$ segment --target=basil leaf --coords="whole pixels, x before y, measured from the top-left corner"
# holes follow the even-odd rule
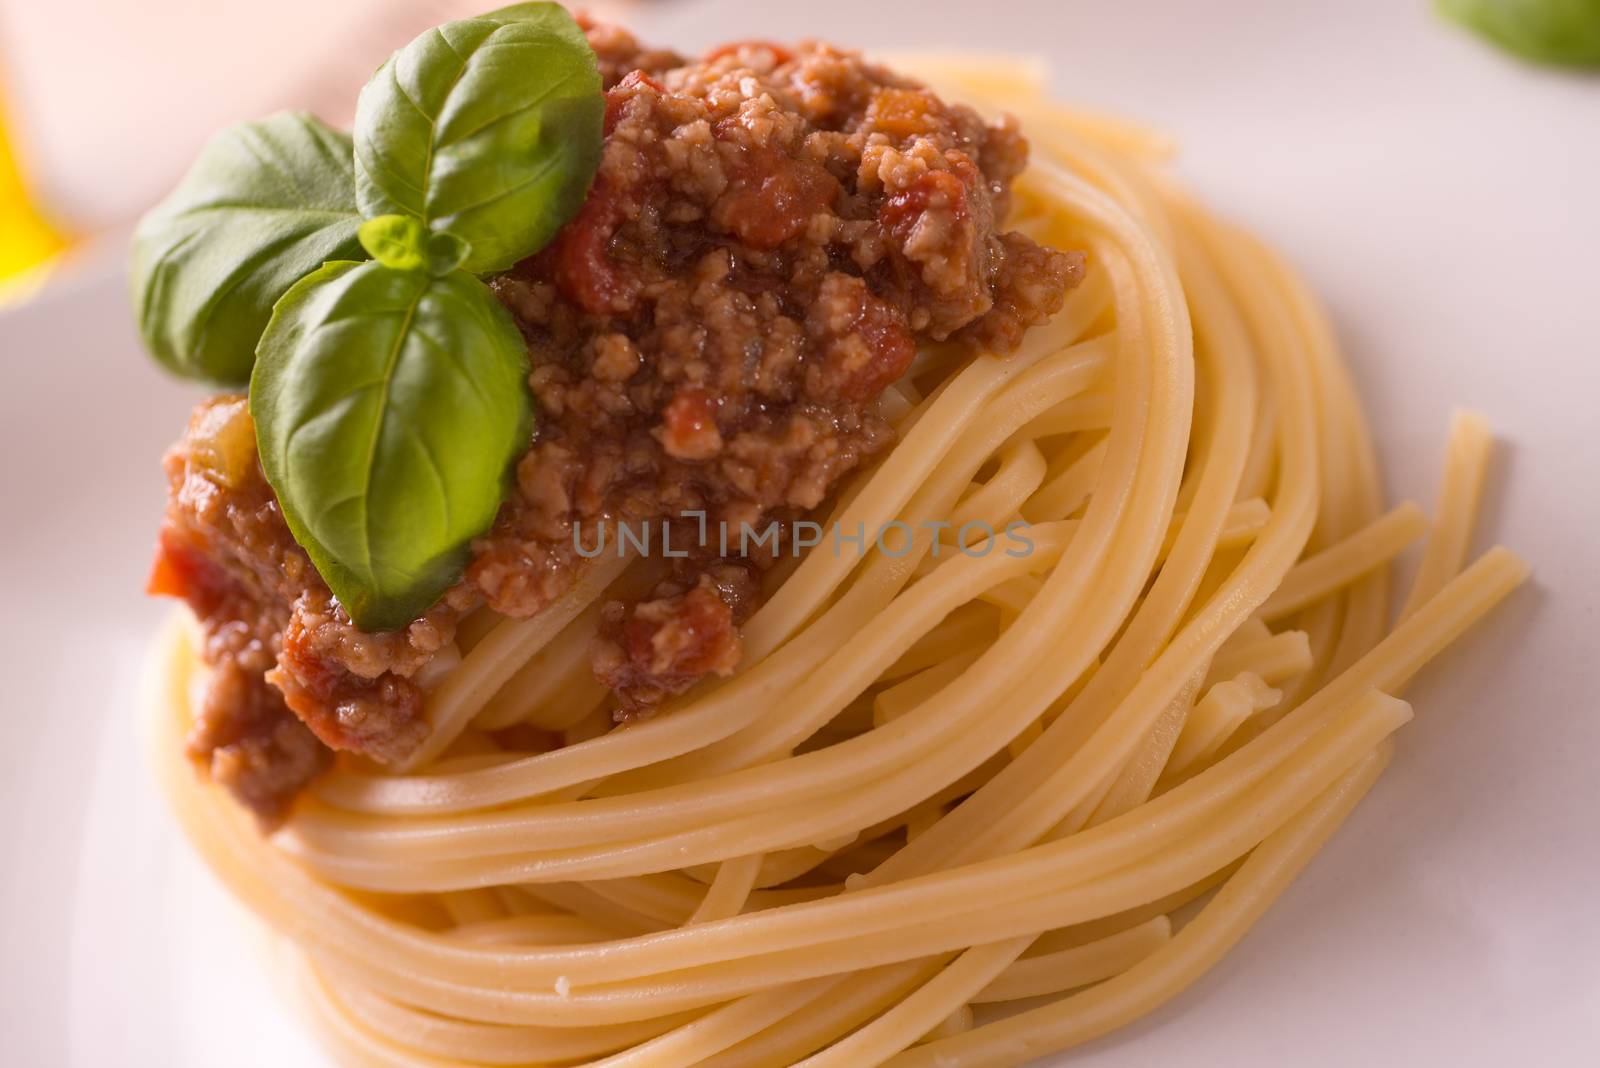
[[[383,215],[366,221],[359,227],[358,236],[362,247],[376,260],[390,267],[406,270],[425,269],[437,276],[445,275],[457,269],[470,253],[470,247],[463,239],[448,231],[428,232],[421,221],[410,215]]]
[[[427,264],[424,248],[427,232],[422,222],[412,216],[400,215],[383,215],[363,222],[357,233],[363,247],[371,257],[386,266],[400,270],[419,270]]]
[[[476,274],[504,270],[544,246],[581,205],[600,159],[604,104],[596,58],[577,22],[557,3],[524,3],[476,18],[448,23],[422,34],[386,62],[360,94],[354,134],[359,204],[364,215],[407,214],[458,235],[471,246],[462,268]]]
[[[131,276],[133,298],[143,339],[159,361],[180,375],[231,385],[248,382],[257,342],[278,298],[299,278],[329,260],[360,257],[351,140],[308,114],[281,113],[260,121],[235,125],[214,137],[172,194],[142,219],[133,239]]]
[[[449,231],[436,231],[428,235],[423,248],[427,270],[436,275],[444,275],[459,268],[470,253],[470,245],[463,239]]]
[[[1440,13],[1509,52],[1537,62],[1561,65],[1600,67],[1600,0],[1436,0]]]
[[[531,424],[527,347],[510,317],[483,282],[459,271],[440,277],[370,262],[329,264],[300,281],[280,300],[260,343],[249,395],[261,462],[290,529],[358,627],[368,631],[399,628],[426,611],[461,574],[472,538],[488,529],[502,498],[509,465],[529,444]]]

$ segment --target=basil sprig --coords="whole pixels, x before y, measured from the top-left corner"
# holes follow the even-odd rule
[[[510,466],[529,443],[532,421],[527,348],[516,324],[477,275],[506,268],[539,250],[580,207],[598,165],[605,105],[595,57],[577,23],[556,3],[526,3],[432,29],[392,56],[362,93],[353,141],[306,116],[280,116],[228,130],[207,149],[173,197],[141,222],[133,259],[134,298],[147,343],[160,361],[180,374],[233,385],[248,380],[260,460],[292,533],[356,624],[366,630],[396,629],[423,613],[461,575],[472,539],[489,527],[503,498]]]
[[[329,260],[360,256],[351,138],[307,114],[283,113],[223,130],[206,147],[173,194],[142,219],[134,235],[130,273],[140,330],[151,353],[174,373],[224,385],[241,385],[249,380],[255,345],[277,299],[299,278]]]
[[[544,243],[580,207],[598,163],[605,106],[596,59],[579,27],[561,7],[550,3],[524,3],[473,19],[446,24],[421,35],[386,61],[360,95],[354,129],[358,198],[364,215],[406,214],[462,236],[473,248],[464,266],[474,273],[504,270]]]

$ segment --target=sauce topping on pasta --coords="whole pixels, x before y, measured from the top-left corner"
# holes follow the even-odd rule
[[[356,627],[293,538],[256,461],[249,412],[237,396],[206,401],[166,460],[171,492],[151,591],[183,597],[205,624],[213,676],[190,740],[191,754],[268,825],[282,818],[297,791],[329,762],[331,747],[389,763],[403,762],[427,736],[422,699],[431,663],[454,644],[458,622],[479,607],[528,619],[570,587],[600,522],[675,524],[677,549],[636,597],[606,603],[591,654],[596,677],[612,694],[619,719],[646,714],[708,673],[730,674],[742,655],[738,627],[758,602],[771,544],[741,547],[738,531],[787,524],[819,507],[840,480],[888,447],[895,436],[878,409],[880,394],[905,373],[921,343],[954,340],[978,349],[1012,349],[1027,328],[1054,313],[1082,271],[1082,256],[1047,249],[1002,227],[1013,179],[1026,164],[1027,146],[1012,120],[988,120],[885,68],[824,44],[735,43],[695,60],[643,47],[618,28],[584,22],[605,86],[604,149],[587,200],[547,247],[489,282],[527,341],[536,429],[493,527],[475,542],[464,575],[430,610],[402,629],[371,634]],[[708,528],[735,531],[732,545],[702,534]]]

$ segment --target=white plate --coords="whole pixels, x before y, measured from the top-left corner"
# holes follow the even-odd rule
[[[1430,503],[1447,415],[1456,403],[1485,410],[1503,436],[1483,542],[1505,541],[1533,560],[1537,582],[1431,670],[1411,693],[1419,711],[1386,778],[1337,838],[1239,948],[1191,991],[1149,1019],[1085,1050],[1092,1064],[1571,1064],[1600,1062],[1600,943],[1596,686],[1600,592],[1597,416],[1600,382],[1600,81],[1521,68],[1431,20],[1423,3],[1027,4],[1031,17],[939,13],[945,4],[817,1],[772,14],[731,2],[647,7],[637,21],[652,39],[695,44],[726,37],[830,34],[874,47],[1030,48],[1055,60],[1059,88],[1075,99],[1155,120],[1184,142],[1184,172],[1211,199],[1277,241],[1308,273],[1335,312],[1369,406],[1393,493]],[[0,724],[0,857],[4,857],[0,1013],[6,1064],[178,1068],[322,1064],[259,971],[254,938],[168,826],[143,766],[134,700],[142,652],[162,610],[138,593],[162,500],[158,459],[195,394],[159,376],[138,351],[118,274],[111,270],[0,319],[0,597],[6,700]]]

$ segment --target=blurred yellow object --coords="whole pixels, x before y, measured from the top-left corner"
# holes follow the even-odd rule
[[[21,300],[34,291],[43,280],[54,260],[67,245],[66,239],[48,223],[30,198],[6,128],[4,100],[0,97],[0,306]]]

